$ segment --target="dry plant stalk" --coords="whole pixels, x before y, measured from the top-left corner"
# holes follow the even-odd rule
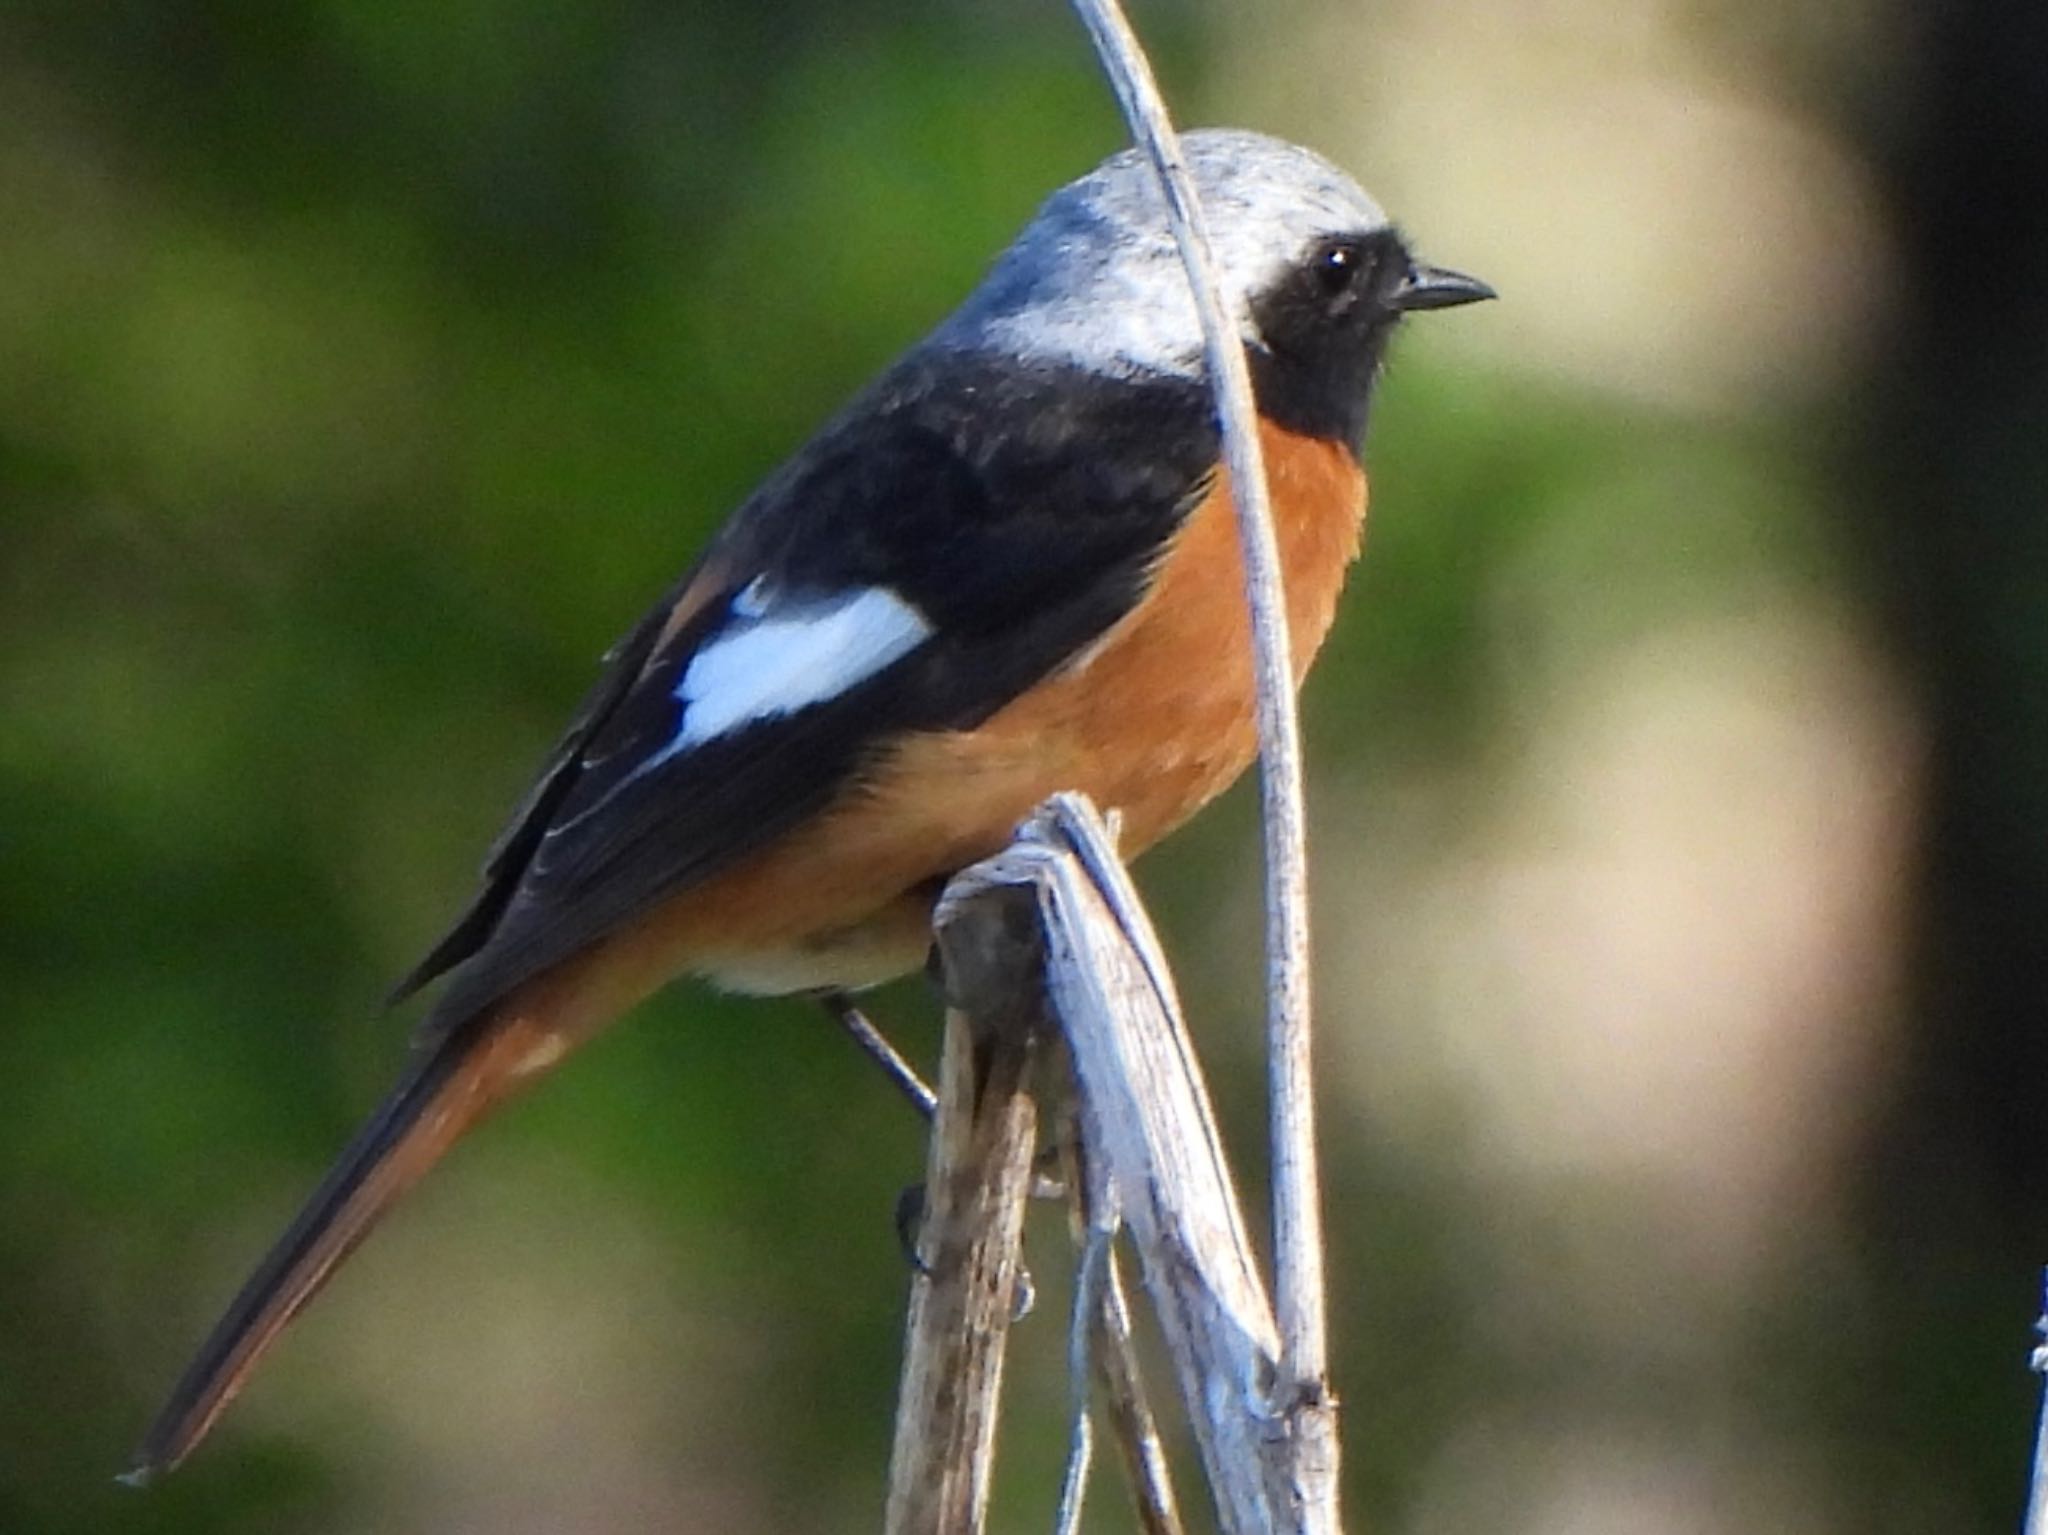
[[[1338,1436],[1328,1380],[1323,1241],[1314,1130],[1305,831],[1299,735],[1280,565],[1244,347],[1217,278],[1198,197],[1147,59],[1115,0],[1074,0],[1137,143],[1155,169],[1200,318],[1238,522],[1253,635],[1265,850],[1276,1315],[1257,1272],[1170,979],[1150,925],[1091,806],[1068,795],[1049,803],[1006,852],[964,873],[947,889],[936,922],[950,986],[957,986],[964,934],[1016,956],[1018,890],[1030,891],[1045,933],[1045,984],[1073,1057],[1086,1156],[1102,1158],[1115,1209],[1087,1211],[1089,1255],[1121,1221],[1131,1229],[1226,1533],[1336,1535]],[[1004,1317],[939,1294],[939,1285],[1014,1286],[1016,1220],[1006,1189],[1001,1201],[951,1195],[953,1212],[1005,1224],[987,1231],[991,1268],[975,1280],[934,1270],[919,1281],[892,1474],[889,1530],[979,1531],[985,1510]],[[967,1021],[956,1010],[947,1021],[947,1076],[934,1143],[933,1182],[974,1172],[1015,1183],[1019,1203],[1029,1176],[1003,1154],[950,1156],[975,1144],[976,1132],[955,1123],[978,1106],[955,1098],[956,1056],[969,1055]],[[989,1328],[993,1347],[925,1336],[947,1325]],[[985,1240],[966,1227],[946,1238],[926,1232],[939,1256]],[[951,1469],[932,1464],[932,1455],[958,1452],[967,1458]],[[942,1368],[971,1372],[951,1381],[932,1378]],[[1001,898],[1001,919],[991,924],[985,910]],[[1040,995],[1028,982],[1013,997]]]
[[[1183,1529],[1162,1442],[1137,1353],[1118,1253],[1105,1243],[1098,1296],[1089,1297],[1085,1283],[1091,1243],[1102,1229],[1090,1220],[1099,1202],[1090,1200],[1090,1173],[1083,1166],[1079,1106],[1073,1093],[1065,1098],[1055,1137],[1069,1209],[1070,1234],[1083,1261],[1074,1296],[1071,1340],[1080,1342],[1086,1357],[1070,1360],[1070,1383],[1078,1405],[1076,1431],[1085,1428],[1091,1375],[1101,1383],[1113,1438],[1131,1493],[1134,1513],[1142,1535],[1182,1535]],[[1071,1077],[1071,1056],[1064,1063]]]
[[[938,930],[948,1004],[937,1111],[932,1137],[885,1518],[887,1535],[976,1535],[985,1521],[1005,1345],[1018,1294],[1022,1214],[1031,1184],[1038,1115],[1026,1088],[1041,1016],[1038,954],[1028,902],[991,903],[975,923]]]
[[[1217,403],[1242,549],[1253,636],[1265,840],[1270,1072],[1272,1091],[1276,1292],[1283,1339],[1284,1388],[1320,1397],[1327,1371],[1322,1232],[1314,1143],[1305,826],[1299,732],[1282,577],[1249,373],[1241,337],[1219,284],[1199,198],[1145,55],[1115,0],[1075,0],[1133,134],[1156,171],[1202,321],[1206,363]]]
[[[1289,1417],[1274,1414],[1271,1389],[1279,1363],[1279,1334],[1256,1264],[1171,980],[1151,926],[1092,806],[1080,796],[1060,795],[1037,813],[1007,850],[957,876],[939,903],[940,931],[961,934],[989,921],[1015,932],[1019,892],[1026,894],[1042,931],[1045,1001],[1072,1058],[1087,1182],[1104,1191],[1087,1214],[1090,1233],[1122,1226],[1130,1235],[1226,1535],[1305,1535],[1324,1526]]]
[[[2030,1367],[2043,1377],[2043,1396],[2037,1419],[2037,1430],[2027,1509],[2023,1529],[2024,1535],[2048,1535],[2048,1288],[2044,1288],[2044,1312],[2036,1321],[2036,1332],[2043,1340],[2031,1351]]]
[[[1155,169],[1201,319],[1208,372],[1217,402],[1243,554],[1253,636],[1265,849],[1268,983],[1268,1064],[1271,1102],[1275,1293],[1282,1348],[1273,1405],[1297,1451],[1300,1485],[1309,1502],[1307,1528],[1333,1535],[1338,1528],[1336,1403],[1328,1385],[1324,1242],[1314,1120],[1305,817],[1299,734],[1282,579],[1244,347],[1219,284],[1199,199],[1147,58],[1116,0],[1074,0],[1135,139]]]

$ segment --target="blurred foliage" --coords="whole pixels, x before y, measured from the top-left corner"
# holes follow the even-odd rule
[[[921,1164],[918,1128],[807,1009],[676,989],[455,1157],[335,1287],[191,1468],[145,1498],[107,1482],[217,1304],[387,1079],[403,1036],[375,1000],[465,895],[474,860],[607,645],[763,472],[967,287],[1043,194],[1121,141],[1112,106],[1057,6],[604,4],[12,0],[0,20],[0,1285],[0,1530],[867,1529],[878,1519],[904,1279],[887,1214]],[[2031,1407],[2022,1361],[2041,1240],[2043,978],[2048,506],[2040,7],[1968,3],[1897,23],[1916,89],[1870,61],[1872,37],[1789,21],[1760,41],[1733,2],[1702,45],[1746,47],[1868,152],[1901,272],[1854,378],[1800,397],[1686,407],[1408,341],[1375,421],[1371,553],[1307,700],[1319,821],[1336,847],[1480,840],[1548,697],[1674,627],[1796,606],[1881,636],[1931,763],[1905,873],[1898,1064],[1849,1152],[1839,1243],[1786,1247],[1700,1359],[1631,1352],[1524,1312],[1519,1276],[1657,1248],[1657,1224],[1624,1180],[1561,1181],[1551,1204],[1503,1205],[1471,1169],[1484,1126],[1453,1114],[1403,1136],[1338,1102],[1329,1123],[1353,1513],[1378,1528],[1459,1528],[1440,1489],[1518,1454],[1508,1417],[1579,1413],[1714,1462],[1762,1442],[1815,1529],[2003,1530],[2017,1508]],[[1241,791],[1147,866],[1249,1171],[1259,1167],[1251,796]],[[1057,1261],[1042,1258],[1048,1304],[1023,1333],[1003,1463],[1004,1528],[1041,1527],[1061,1443]],[[1159,5],[1140,17],[1190,121],[1238,115],[1216,15]],[[931,1006],[906,983],[877,1007],[927,1057]],[[1332,1002],[1351,1026],[1396,1032],[1415,1021],[1369,991]],[[1739,1501],[1700,1511],[1700,1529],[1777,1527]],[[1352,940],[1325,918],[1326,968]]]

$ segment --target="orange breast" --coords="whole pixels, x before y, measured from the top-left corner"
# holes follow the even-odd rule
[[[1172,829],[1235,779],[1256,755],[1251,649],[1233,507],[1220,489],[1191,514],[1141,603],[1087,652],[971,731],[920,734],[900,742],[857,793],[762,853],[682,894],[556,973],[558,984],[603,969],[605,1005],[614,1010],[686,969],[708,974],[737,989],[771,991],[868,984],[914,967],[923,959],[933,882],[999,848],[1027,811],[1053,791],[1075,787],[1124,815],[1124,848],[1135,854]],[[1268,427],[1263,430],[1299,682],[1327,632],[1347,568],[1359,549],[1365,502],[1364,474],[1345,447]]]
[[[932,870],[950,871],[995,849],[1030,808],[1058,788],[1077,788],[1124,815],[1124,847],[1135,854],[1179,824],[1242,773],[1256,752],[1251,644],[1234,507],[1221,489],[1194,511],[1140,605],[1081,657],[970,732],[924,735],[905,741],[877,773],[872,795],[848,817],[877,827],[916,825],[920,841],[937,854]],[[1327,632],[1347,568],[1359,548],[1364,506],[1364,475],[1345,448],[1267,428],[1264,434],[1299,682]]]

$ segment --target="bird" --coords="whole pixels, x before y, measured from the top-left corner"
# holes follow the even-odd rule
[[[1119,814],[1127,853],[1151,846],[1240,776],[1256,754],[1251,643],[1235,521],[1196,307],[1150,163],[1128,148],[1053,193],[957,308],[876,377],[740,504],[686,572],[604,658],[598,678],[485,858],[475,898],[393,992],[395,1002],[438,982],[399,1078],[219,1319],[149,1428],[124,1479],[143,1485],[189,1456],[286,1327],[397,1198],[490,1109],[668,981],[688,974],[735,993],[845,995],[914,969],[926,959],[933,902],[950,875],[1002,847],[1016,823],[1051,792],[1078,789]],[[1247,350],[1280,550],[1297,685],[1327,632],[1365,524],[1363,441],[1390,338],[1405,316],[1495,297],[1484,281],[1418,260],[1380,205],[1321,154],[1245,129],[1205,129],[1183,136],[1184,155],[1205,210],[1224,299]]]

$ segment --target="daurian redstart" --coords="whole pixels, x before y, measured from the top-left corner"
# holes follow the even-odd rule
[[[1121,812],[1124,848],[1143,850],[1232,782],[1254,757],[1253,688],[1240,558],[1195,310],[1149,166],[1126,151],[1052,195],[963,305],[886,370],[742,504],[687,573],[625,637],[486,859],[479,894],[396,993],[443,981],[401,1078],[228,1308],[139,1448],[131,1480],[175,1466],[205,1434],[274,1339],[398,1196],[491,1107],[655,989],[682,973],[753,994],[862,988],[918,966],[927,950],[932,901],[949,875],[1002,846],[1021,817],[1052,791],[1074,788]],[[1254,378],[1299,674],[1319,648],[1362,532],[1366,493],[1360,450],[1388,339],[1403,315],[1491,297],[1483,282],[1417,261],[1379,207],[1346,175],[1312,152],[1245,131],[1201,131],[1184,140]]]

